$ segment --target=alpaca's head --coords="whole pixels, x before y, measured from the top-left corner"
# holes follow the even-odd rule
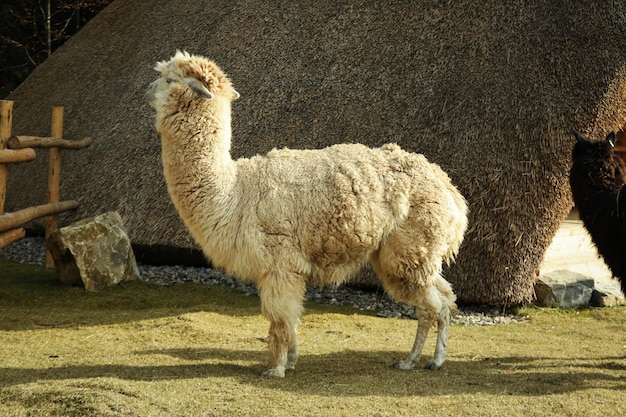
[[[588,139],[579,133],[575,131],[573,132],[577,142],[574,146],[572,154],[572,174],[576,173],[582,176],[586,181],[590,181],[597,186],[620,186],[624,183],[624,179],[626,174],[626,167],[619,156],[614,151],[616,137],[614,132],[609,133],[604,141],[593,141]]]
[[[609,133],[604,141],[591,141],[581,134],[574,130],[573,133],[577,141],[573,150],[572,157],[574,161],[582,159],[606,160],[611,159],[614,154],[613,149],[615,145],[615,133],[613,132]]]
[[[205,58],[178,51],[169,61],[160,61],[153,68],[160,73],[161,77],[152,83],[146,95],[152,107],[156,108],[158,116],[175,114],[182,109],[189,109],[192,102],[206,100],[225,101],[229,102],[238,98],[239,94],[234,90],[229,79],[215,63]]]

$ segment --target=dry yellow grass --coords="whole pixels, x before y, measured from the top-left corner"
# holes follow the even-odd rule
[[[619,416],[626,408],[626,307],[572,311],[525,309],[530,318],[527,323],[484,327],[451,326],[448,360],[440,371],[417,370],[403,373],[390,366],[409,349],[415,330],[415,321],[377,318],[348,309],[309,304],[300,329],[301,357],[296,370],[283,379],[267,379],[259,376],[266,367],[266,321],[260,316],[258,300],[223,288],[187,284],[161,288],[138,282],[98,294],[89,294],[78,288],[63,287],[55,281],[54,272],[0,260],[0,416],[309,416],[326,415],[349,416],[466,415],[499,416],[559,415]],[[432,334],[425,351],[428,357],[435,347]]]

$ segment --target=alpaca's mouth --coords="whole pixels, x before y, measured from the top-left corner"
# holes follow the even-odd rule
[[[155,95],[157,84],[159,80],[155,80],[155,81],[151,83],[148,89],[145,94],[145,97],[148,101],[151,106],[154,107]]]

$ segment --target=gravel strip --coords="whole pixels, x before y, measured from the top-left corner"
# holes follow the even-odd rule
[[[307,300],[330,305],[347,305],[362,311],[375,311],[379,317],[417,319],[414,309],[404,304],[393,301],[382,291],[368,291],[346,286],[342,286],[335,288],[313,286],[308,288],[305,296]],[[165,286],[179,283],[190,282],[208,285],[217,285],[229,287],[251,296],[258,296],[255,284],[243,281],[217,270],[209,268],[184,266],[179,265],[171,266],[158,266],[138,264],[142,280],[153,284]],[[526,321],[526,317],[505,313],[494,307],[474,306],[466,306],[462,305],[459,312],[452,315],[451,321],[455,324],[484,326],[488,325],[518,323]],[[21,263],[35,264],[42,265],[44,257],[44,239],[39,237],[28,237],[0,250],[6,257]]]

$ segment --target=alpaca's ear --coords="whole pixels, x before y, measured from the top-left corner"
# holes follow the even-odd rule
[[[232,100],[238,100],[236,99],[240,98],[240,94],[233,88],[231,88],[232,92]]]
[[[213,94],[206,88],[202,82],[195,78],[191,77],[185,77],[184,81],[200,98],[205,99],[213,99]]]
[[[577,131],[575,130],[573,130],[573,133],[578,142],[581,143],[588,142],[588,140],[582,135]]]
[[[611,146],[611,147],[615,147],[616,139],[616,137],[615,132],[611,132],[607,135],[606,140]]]

